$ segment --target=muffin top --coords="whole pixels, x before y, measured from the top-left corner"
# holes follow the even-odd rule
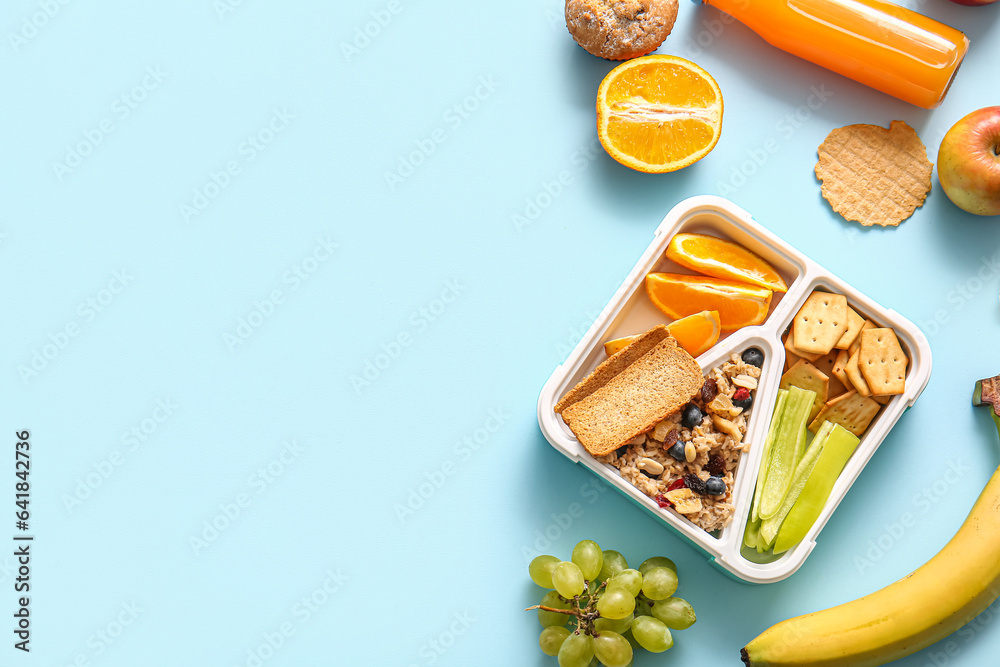
[[[655,50],[672,30],[678,10],[678,0],[567,0],[565,14],[568,29],[578,43],[591,54],[611,60],[623,60],[645,55]]]

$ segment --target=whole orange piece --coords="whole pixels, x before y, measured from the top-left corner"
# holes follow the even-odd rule
[[[604,148],[612,158],[629,167],[646,173],[661,173],[674,171],[699,161],[714,148],[720,137],[724,104],[718,84],[703,68],[685,59],[670,55],[650,55],[627,61],[610,72],[600,84],[596,104],[598,136]]]

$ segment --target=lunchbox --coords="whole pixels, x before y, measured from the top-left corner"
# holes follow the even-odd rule
[[[718,196],[696,196],[676,204],[657,228],[652,242],[566,361],[557,367],[540,391],[537,408],[539,427],[550,444],[571,460],[582,465],[706,553],[715,566],[742,581],[761,584],[777,582],[795,573],[815,547],[817,536],[892,427],[926,387],[931,371],[931,353],[926,337],[912,322],[870,299],[757,223],[747,211]],[[669,319],[652,304],[644,289],[645,275],[655,271],[693,273],[667,260],[664,254],[670,239],[680,231],[718,236],[739,243],[767,260],[786,280],[788,292],[774,293],[767,318],[762,325],[749,326],[727,334],[697,359],[704,373],[752,346],[762,350],[765,358],[744,441],[750,443],[750,449],[741,456],[731,490],[735,513],[729,526],[710,534],[673,511],[662,508],[621,476],[615,468],[590,456],[553,408],[560,398],[605,360],[604,341],[639,333],[659,324],[669,323]],[[874,419],[837,481],[819,518],[800,543],[771,562],[755,562],[741,552],[744,532],[760,466],[763,449],[784,366],[785,352],[781,337],[810,293],[816,288],[845,295],[854,310],[884,327],[892,327],[909,359],[904,393],[893,397]]]

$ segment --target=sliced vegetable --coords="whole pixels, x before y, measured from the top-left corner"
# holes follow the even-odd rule
[[[819,457],[797,501],[782,524],[777,536],[773,549],[775,554],[783,553],[801,541],[820,515],[839,476],[860,442],[859,438],[839,424],[835,424],[826,439]]]
[[[800,441],[804,442],[809,414],[816,396],[815,392],[792,386],[789,390],[788,398],[775,439],[770,449],[767,464],[767,475],[762,493],[759,517],[765,520],[775,516],[780,509],[790,487],[795,470]]]
[[[777,398],[767,438],[763,450],[759,472],[752,505],[751,520],[759,524],[760,520],[759,513],[760,504],[767,473],[767,464],[770,450],[788,398],[788,389],[779,389]]]
[[[826,440],[832,430],[833,426],[831,422],[826,421],[818,432],[796,468],[794,478],[788,493],[781,507],[776,515],[763,522],[759,529],[760,541],[766,542],[769,546],[774,544],[780,528],[783,522],[800,496],[810,475],[818,461]]]

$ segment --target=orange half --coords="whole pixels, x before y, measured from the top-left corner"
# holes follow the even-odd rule
[[[787,292],[787,285],[779,273],[763,258],[741,245],[718,237],[691,233],[679,233],[672,238],[666,250],[666,257],[680,265],[709,276],[746,282],[780,292]]]
[[[670,55],[651,55],[629,60],[612,70],[601,83],[596,103],[598,136],[603,146],[610,156],[622,164],[642,172],[657,173],[671,172],[690,165],[707,155],[716,145],[720,137],[723,112],[723,99],[718,84],[704,69],[685,59]]]
[[[645,285],[648,296],[656,307],[672,319],[679,319],[707,310],[718,311],[722,332],[732,331],[742,327],[760,324],[766,319],[772,296],[772,290],[754,285],[724,279],[667,273],[651,273],[646,276]]]

